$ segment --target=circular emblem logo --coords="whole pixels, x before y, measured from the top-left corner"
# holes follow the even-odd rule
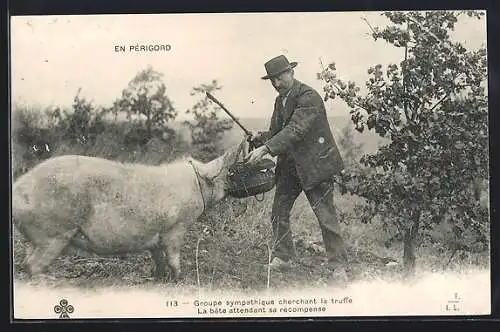
[[[56,314],[60,314],[59,317],[60,318],[70,318],[69,315],[70,314],[74,312],[74,307],[68,303],[69,302],[65,299],[61,299],[63,300],[60,300],[59,304],[54,306],[54,311]]]

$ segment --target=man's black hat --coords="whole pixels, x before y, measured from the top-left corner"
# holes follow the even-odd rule
[[[267,75],[262,77],[262,79],[268,79],[270,78],[278,75],[285,71],[289,70],[297,66],[298,62],[289,62],[287,58],[283,55],[281,55],[272,59],[265,63],[265,67],[267,74]]]

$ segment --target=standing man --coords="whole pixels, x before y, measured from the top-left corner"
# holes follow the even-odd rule
[[[267,74],[262,79],[269,80],[278,93],[275,103],[269,131],[258,133],[251,138],[258,148],[254,149],[248,156],[248,162],[255,162],[268,154],[278,156],[276,168],[276,188],[272,210],[272,221],[275,245],[271,267],[287,267],[296,255],[290,227],[290,213],[295,201],[303,190],[319,222],[330,268],[334,269],[346,263],[346,248],[340,233],[340,229],[333,202],[333,176],[340,173],[344,167],[342,159],[330,129],[323,100],[315,90],[294,78],[294,68],[298,63],[289,61],[285,56],[281,55],[268,61],[264,64]]]

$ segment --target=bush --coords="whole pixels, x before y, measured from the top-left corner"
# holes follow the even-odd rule
[[[47,109],[44,110],[41,106],[14,105],[11,116],[12,118],[11,125],[12,169],[13,177],[16,178],[23,174],[41,161],[49,158],[52,154],[57,142],[54,132],[55,123],[46,115]]]

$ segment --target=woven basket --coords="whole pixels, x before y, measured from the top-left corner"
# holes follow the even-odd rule
[[[229,169],[228,178],[228,194],[233,197],[242,198],[253,196],[270,191],[275,186],[275,175],[274,171],[275,163],[269,159],[263,159],[253,164],[241,163],[237,163]]]

